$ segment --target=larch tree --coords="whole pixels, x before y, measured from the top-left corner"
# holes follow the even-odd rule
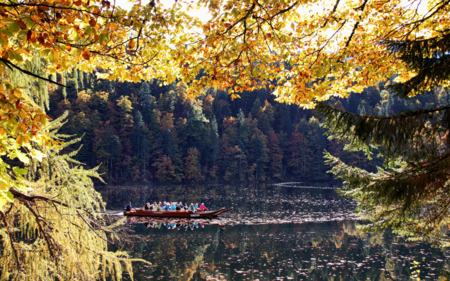
[[[159,75],[172,82],[176,77],[167,76],[167,67],[178,65],[175,60],[155,68],[148,68],[149,62],[168,57],[175,52],[170,46],[181,36],[186,33],[182,24],[185,20],[191,22],[191,18],[181,11],[181,6],[166,11],[156,2],[127,11],[113,5],[108,1],[85,0],[39,1],[0,1],[0,120],[0,141],[2,145],[0,164],[0,210],[2,251],[0,259],[2,279],[8,280],[17,279],[37,280],[48,279],[70,280],[121,279],[122,271],[126,268],[131,275],[131,261],[124,253],[107,251],[107,241],[114,237],[110,227],[103,224],[96,212],[104,207],[99,195],[93,188],[91,177],[99,177],[96,170],[84,170],[81,164],[73,159],[74,153],[65,156],[59,151],[76,141],[65,142],[63,137],[55,132],[64,122],[61,118],[51,122],[45,111],[49,107],[47,83],[66,88],[66,75],[74,69],[82,74],[97,71],[107,78],[137,81],[150,75],[154,78]],[[84,85],[82,80],[75,78],[75,87]],[[6,158],[17,159],[11,166]]]

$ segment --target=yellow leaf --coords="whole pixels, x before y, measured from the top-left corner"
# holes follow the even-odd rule
[[[0,179],[0,191],[5,191],[9,190],[10,187],[8,183],[5,179],[1,178]]]
[[[23,143],[23,139],[22,135],[20,135],[16,138],[16,141],[21,147]]]
[[[28,52],[22,48],[20,48],[16,50],[16,53],[23,54],[23,53],[28,54]]]
[[[13,92],[14,96],[15,96],[20,99],[21,97],[22,99],[22,94],[20,90],[16,89],[14,89]]]
[[[15,150],[15,154],[20,161],[25,164],[29,164],[30,160],[27,156],[27,155],[17,150]]]
[[[114,31],[117,31],[119,27],[116,23],[109,23],[109,28]]]
[[[59,52],[58,52],[55,50],[52,51],[54,59],[57,60],[59,59]]]

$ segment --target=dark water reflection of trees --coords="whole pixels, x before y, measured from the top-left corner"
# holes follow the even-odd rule
[[[437,280],[447,266],[450,254],[447,249],[432,248],[429,244],[421,242],[406,242],[404,238],[389,233],[382,235],[366,235],[357,229],[357,222],[353,214],[355,206],[351,201],[338,196],[334,190],[306,188],[292,185],[234,186],[224,185],[186,186],[182,185],[160,186],[109,187],[99,189],[106,201],[110,210],[118,210],[129,200],[140,205],[148,201],[164,201],[203,202],[213,209],[223,207],[236,207],[234,211],[224,220],[234,222],[222,229],[214,225],[191,224],[186,227],[175,223],[168,228],[163,224],[145,224],[138,220],[123,227],[122,231],[128,233],[122,248],[132,255],[152,262],[152,266],[136,264],[134,270],[135,280],[273,280],[280,278],[287,280],[409,280],[416,274],[422,279]]]
[[[113,210],[120,210],[129,200],[137,207],[142,207],[146,202],[163,201],[190,203],[204,203],[210,210],[233,207],[234,211],[226,214],[226,217],[231,218],[238,224],[300,223],[318,221],[340,221],[357,219],[354,215],[355,205],[351,200],[339,196],[335,190],[327,188],[305,188],[295,183],[285,184],[251,184],[229,185],[222,184],[196,185],[159,185],[137,186],[115,186],[98,189],[108,204],[106,209]]]
[[[419,262],[420,277],[436,280],[441,269],[448,265],[448,251],[431,247],[425,243],[415,242],[405,242],[404,238],[392,235],[376,236],[363,234],[356,227],[356,221],[339,222],[266,225],[239,225],[228,227],[224,230],[216,226],[207,226],[203,228],[199,225],[192,230],[183,228],[171,230],[162,225],[160,229],[146,228],[144,224],[132,225],[131,241],[126,244],[124,249],[130,251],[132,255],[152,262],[153,266],[143,265],[135,265],[134,272],[136,280],[168,280],[192,280],[222,279],[231,280],[273,280],[279,277],[290,280],[409,280],[415,270],[413,261]]]

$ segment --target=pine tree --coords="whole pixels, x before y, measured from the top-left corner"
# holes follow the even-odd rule
[[[129,136],[132,134],[133,126],[133,119],[131,114],[133,110],[132,104],[131,102],[127,96],[122,96],[116,101],[117,103],[117,107],[119,108],[120,126],[119,134],[122,140],[128,139],[128,135]]]
[[[166,111],[172,113],[174,112],[176,99],[177,99],[175,91],[171,90],[169,91],[163,95],[164,94],[160,94],[160,96],[158,100],[158,108],[162,111]]]
[[[90,158],[93,142],[93,136],[94,138],[92,127],[93,127],[92,120],[87,117],[85,112],[79,112],[74,118],[72,123],[77,124],[76,129],[76,133],[75,131],[76,136],[83,136],[82,141],[82,147],[80,147],[78,152],[76,156],[75,156],[77,160],[81,162],[81,163],[90,164]]]

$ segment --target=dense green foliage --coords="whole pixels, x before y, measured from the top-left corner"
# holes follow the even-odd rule
[[[381,164],[380,158],[369,162],[363,153],[352,154],[342,151],[344,144],[327,139],[314,111],[301,109],[297,106],[277,103],[269,91],[263,90],[244,93],[240,99],[233,100],[223,91],[209,89],[206,96],[195,99],[189,98],[186,93],[188,86],[182,83],[163,86],[156,81],[140,83],[121,83],[94,79],[88,75],[72,74],[66,79],[73,88],[67,90],[66,100],[57,90],[51,94],[51,116],[56,117],[68,109],[70,121],[63,129],[65,134],[83,136],[83,146],[76,157],[90,168],[101,164],[100,171],[109,183],[131,181],[170,181],[175,182],[223,179],[228,181],[269,180],[289,179],[335,184],[323,161],[323,151],[327,150],[348,163],[373,171],[376,163]],[[448,95],[443,89],[416,99],[404,100],[393,96],[385,88],[390,81],[366,89],[362,94],[353,94],[347,99],[333,99],[329,103],[343,110],[356,113],[385,115],[404,110],[413,110],[422,106],[427,107],[447,103]]]

